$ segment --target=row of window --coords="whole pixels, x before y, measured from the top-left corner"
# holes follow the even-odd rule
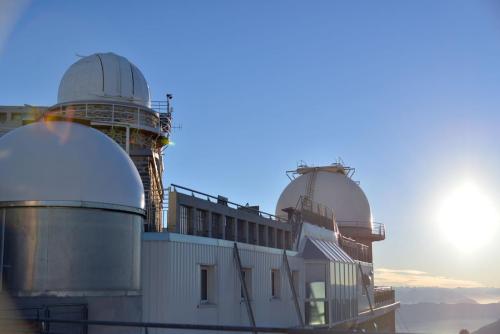
[[[357,304],[357,269],[354,264],[338,263],[330,263],[333,272],[330,278],[331,282],[330,297],[327,293],[327,263],[307,263],[305,274],[305,320],[308,325],[327,325],[331,318],[333,322],[349,319],[357,316],[358,309]],[[216,304],[215,283],[215,266],[201,265],[200,270],[200,304]],[[272,269],[268,278],[270,282],[269,297],[274,298],[281,298],[281,273],[279,269]],[[249,299],[252,300],[253,292],[252,268],[243,268],[240,274],[245,283]],[[294,289],[299,297],[299,271],[292,271],[292,277]],[[239,287],[241,300],[245,300],[245,293],[242,283]]]
[[[215,273],[216,268],[212,265],[200,265],[200,304],[216,304],[216,286],[215,284],[216,280]],[[271,269],[269,278],[271,287],[269,293],[270,298],[274,298],[277,299],[281,297],[281,271],[278,269]],[[244,281],[248,295],[249,300],[253,300],[253,291],[252,268],[243,268],[241,271],[241,276]],[[299,271],[292,271],[292,279],[296,293],[298,293],[299,283]],[[240,283],[239,287],[241,300],[245,300],[245,293],[243,284]]]
[[[291,232],[286,230],[235,218],[208,211],[197,209],[182,205],[180,205],[179,212],[179,225],[178,232],[182,234],[196,235],[240,242],[282,249],[292,249]]]
[[[24,117],[24,113],[18,112],[11,112],[9,118],[9,113],[4,113],[0,112],[0,123],[4,123],[8,121],[22,121]]]

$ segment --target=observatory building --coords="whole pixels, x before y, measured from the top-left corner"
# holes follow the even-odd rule
[[[113,53],[99,53],[82,58],[68,68],[60,81],[57,103],[51,107],[15,106],[0,106],[0,136],[21,125],[40,119],[70,119],[90,126],[106,134],[121,146],[128,154],[137,168],[144,186],[146,215],[145,231],[161,232],[163,224],[162,208],[163,192],[162,176],[163,170],[162,149],[167,146],[171,128],[171,113],[170,102],[171,96],[167,95],[167,101],[151,101],[148,84],[140,70],[125,58]]]
[[[163,187],[163,154],[169,143],[172,111],[170,94],[164,102],[152,101],[147,81],[139,69],[125,58],[112,53],[99,53],[79,59],[63,74],[56,104],[52,106],[0,106],[0,173],[8,176],[0,184],[0,307],[1,319],[12,317],[23,320],[18,326],[29,332],[80,333],[162,333],[174,329],[180,333],[266,331],[287,333],[297,329],[311,334],[320,329],[332,333],[336,330],[365,330],[369,332],[394,332],[396,303],[393,289],[374,285],[372,243],[385,239],[385,226],[373,220],[369,201],[358,183],[352,179],[353,169],[340,164],[315,167],[303,165],[288,173],[292,180],[279,196],[274,214],[263,212],[259,207],[234,203],[224,196],[215,196],[174,184]]]

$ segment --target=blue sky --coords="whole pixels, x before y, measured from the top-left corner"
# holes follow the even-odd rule
[[[500,287],[499,246],[492,242],[471,253],[457,252],[453,245],[446,243],[435,222],[436,206],[441,197],[463,180],[474,180],[495,203],[500,202],[500,6],[493,1],[137,1],[35,1],[29,2],[1,0],[0,31],[0,104],[52,105],[56,102],[58,83],[65,70],[81,55],[111,51],[127,57],[142,70],[149,82],[154,99],[163,99],[166,92],[174,93],[175,123],[183,126],[171,137],[176,144],[165,151],[166,183],[177,183],[210,193],[225,195],[237,202],[255,204],[272,213],[280,191],[289,183],[284,171],[295,167],[299,160],[318,165],[335,162],[338,157],[357,170],[354,179],[359,180],[370,201],[375,220],[387,224],[388,239],[375,247],[376,268],[425,272],[428,277]],[[471,222],[471,238],[477,232]]]

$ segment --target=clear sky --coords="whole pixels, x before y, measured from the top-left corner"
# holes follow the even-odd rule
[[[183,127],[171,136],[176,145],[166,150],[166,183],[176,183],[214,194],[222,194],[237,202],[259,204],[264,210],[272,212],[280,192],[289,183],[284,170],[295,168],[300,159],[315,165],[333,163],[340,156],[346,164],[356,168],[355,176],[368,196],[375,220],[387,224],[388,239],[375,246],[375,263],[379,274],[389,282],[430,285],[483,285],[500,287],[500,268],[498,264],[500,229],[482,230],[474,219],[458,227],[466,231],[472,241],[479,234],[489,234],[492,239],[467,253],[467,239],[461,250],[445,238],[435,219],[443,198],[466,181],[474,183],[500,212],[500,6],[493,1],[218,1],[20,1],[0,0],[0,105],[50,105],[56,102],[58,83],[65,70],[82,55],[111,51],[127,57],[141,69],[149,82],[154,99],[163,99],[166,92],[174,93],[175,123]]]

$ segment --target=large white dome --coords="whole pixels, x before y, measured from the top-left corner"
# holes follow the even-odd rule
[[[0,185],[0,202],[23,201],[71,201],[121,205],[134,208],[144,209],[144,190],[138,171],[131,160],[122,148],[111,139],[99,131],[80,124],[68,122],[38,122],[15,129],[0,138],[0,174],[2,178]]]
[[[151,106],[149,87],[143,75],[139,69],[124,57],[111,53],[97,53],[90,56],[84,57],[69,67],[61,80],[58,93],[58,103],[93,101],[107,101],[133,103],[149,107]]]
[[[282,217],[286,218],[287,214],[281,210],[291,207],[296,208],[301,196],[307,195],[309,182],[312,190],[312,201],[326,206],[334,210],[335,217],[339,226],[350,226],[371,228],[371,212],[369,203],[364,193],[358,184],[342,173],[318,170],[303,174],[291,181],[281,194],[276,207],[276,215]]]

